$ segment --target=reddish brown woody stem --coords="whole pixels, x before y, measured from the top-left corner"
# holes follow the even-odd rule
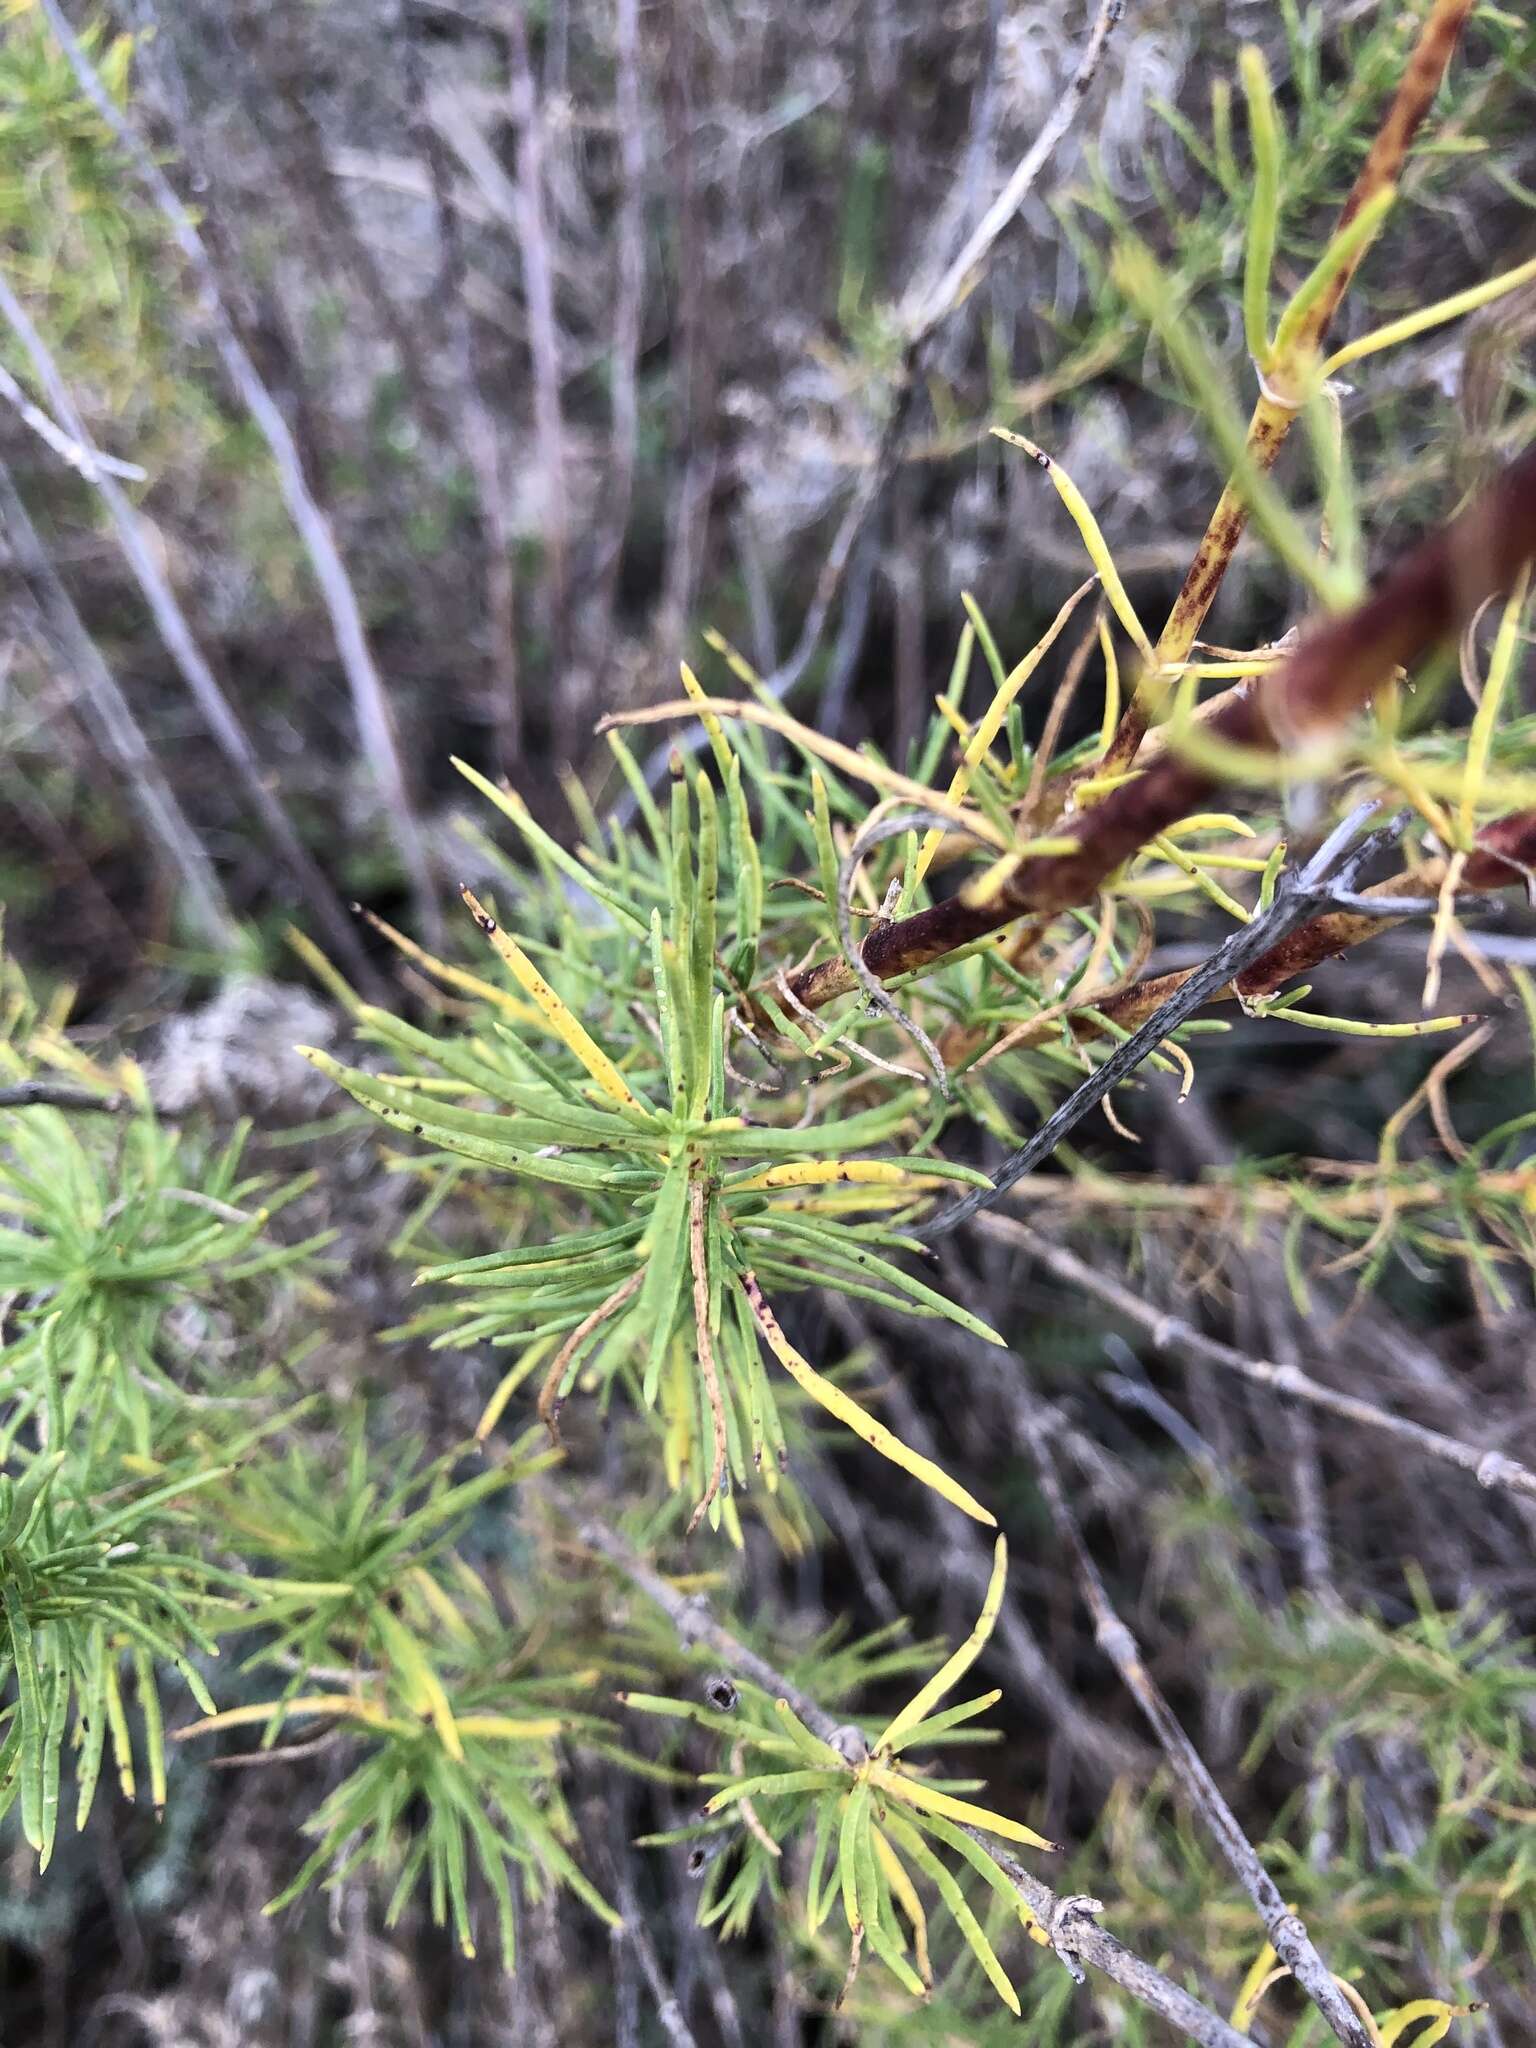
[[[1231,692],[1202,728],[1212,744],[1282,755],[1338,726],[1391,678],[1465,623],[1484,600],[1503,591],[1536,551],[1536,449],[1517,460],[1454,522],[1413,549],[1381,579],[1372,595],[1350,612],[1312,627],[1285,663]],[[1169,748],[1147,770],[1071,820],[1080,842],[1072,853],[1028,857],[979,878],[956,896],[872,933],[862,950],[865,963],[882,981],[919,969],[1026,914],[1053,913],[1089,902],[1108,876],[1142,845],[1202,803],[1219,781],[1211,769]],[[796,998],[813,1009],[854,984],[844,961],[814,964],[791,982]]]

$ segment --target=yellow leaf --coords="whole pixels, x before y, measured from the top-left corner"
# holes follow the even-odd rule
[[[743,1180],[730,1182],[726,1192],[731,1195],[785,1188],[851,1183],[918,1189],[936,1186],[946,1177],[915,1172],[891,1161],[871,1160],[846,1160],[782,1164],[764,1169]]]
[[[1463,292],[1418,309],[1398,320],[1365,334],[1333,353],[1323,364],[1319,374],[1324,380],[1334,377],[1340,369],[1370,353],[1408,339],[1436,325],[1475,310],[1536,277],[1536,258]]]
[[[755,1276],[749,1269],[742,1274],[742,1284],[757,1323],[771,1351],[805,1393],[875,1450],[910,1473],[974,1519],[995,1527],[995,1517],[932,1461],[910,1450],[840,1389],[819,1375],[788,1341],[761,1292]]]
[[[1256,837],[1253,827],[1232,813],[1199,813],[1187,816],[1166,827],[1163,836],[1171,840],[1184,838],[1197,831],[1219,831],[1246,838]]]
[[[1006,1580],[1007,1562],[1007,1539],[1000,1533],[996,1540],[992,1572],[980,1615],[969,1637],[893,1719],[872,1746],[877,1754],[888,1750],[897,1739],[926,1718],[976,1660],[993,1631],[1002,1600]]]
[[[876,1856],[887,1879],[893,1896],[906,1915],[912,1928],[917,1972],[925,1986],[932,1986],[932,1972],[928,1949],[926,1913],[910,1876],[888,1839],[877,1825],[872,1828]]]
[[[570,1050],[602,1090],[623,1107],[642,1111],[644,1107],[608,1057],[515,941],[485,910],[467,887],[461,893],[467,907],[501,959],[541,1011],[550,1028]]]
[[[330,1715],[361,1721],[371,1726],[386,1727],[393,1725],[383,1708],[359,1695],[347,1693],[326,1693],[238,1706],[195,1721],[175,1731],[174,1740],[184,1741],[201,1734],[262,1723],[277,1715],[285,1718]]]
[[[943,1793],[924,1782],[883,1767],[875,1767],[870,1779],[894,1797],[909,1805],[1008,1840],[1049,1851],[1058,1846],[1022,1824],[978,1806]]]
[[[1252,2019],[1277,1961],[1276,1951],[1267,1941],[1260,1949],[1241,1986],[1231,2011],[1230,2024],[1239,2033],[1246,2034],[1250,2032]]]
[[[540,1020],[540,1012],[499,987],[432,954],[382,918],[364,909],[365,920],[403,954],[449,985],[478,997],[520,1022],[537,1024]]]
[[[1110,604],[1150,670],[1158,666],[1155,652],[1132,606],[1107,543],[1095,517],[1078,488],[1061,465],[1025,437],[1005,428],[993,427],[993,436],[1024,451],[1047,472],[1078,530]]]
[[[456,1761],[463,1761],[463,1750],[451,1705],[441,1680],[410,1631],[381,1607],[372,1618],[387,1656],[405,1692],[408,1705],[429,1717],[448,1755]]]
[[[502,1715],[486,1714],[458,1716],[456,1724],[461,1735],[511,1740],[535,1740],[550,1739],[560,1734],[564,1724],[556,1717],[533,1718],[524,1720]]]
[[[1395,2048],[1407,2027],[1421,2019],[1430,2023],[1404,2048],[1431,2048],[1445,2038],[1453,2019],[1468,2016],[1482,2009],[1479,2004],[1453,2004],[1437,1999],[1421,1999],[1400,2007],[1385,2016],[1379,2024],[1381,2048]]]
[[[984,759],[1003,726],[1007,712],[1072,615],[1079,602],[1092,587],[1091,580],[1078,587],[1064,603],[1046,633],[1006,677],[971,736],[947,793],[950,803],[958,803],[964,797],[977,764]],[[932,827],[923,838],[916,863],[914,880],[921,883],[943,836],[941,831]]]
[[[1468,738],[1466,773],[1458,806],[1459,846],[1469,849],[1473,846],[1477,811],[1506,687],[1512,672],[1529,585],[1529,568],[1521,571],[1504,606],[1487,674]]]

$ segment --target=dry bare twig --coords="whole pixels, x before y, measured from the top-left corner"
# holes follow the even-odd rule
[[[85,626],[70,595],[41,542],[7,468],[0,463],[0,521],[15,569],[30,590],[44,633],[80,691],[106,751],[122,775],[126,789],[143,816],[153,841],[163,850],[184,891],[188,920],[206,942],[226,954],[239,947],[239,929],[221,882],[209,856],[153,752],[118,681]]]
[[[1269,1942],[1345,2048],[1372,2048],[1372,2034],[1345,1998],[1298,1915],[1290,1911],[1209,1772],[1145,1666],[1131,1631],[1116,1612],[1064,1494],[1046,1434],[1035,1428],[1028,1437],[1040,1480],[1055,1526],[1076,1560],[1081,1587],[1094,1621],[1096,1641],[1116,1669],[1158,1737],[1183,1794],[1210,1831],[1233,1872],[1256,1906]]]
[[[45,1080],[29,1080],[0,1087],[0,1111],[44,1106],[72,1112],[89,1111],[120,1113],[134,1110],[137,1106],[128,1096],[118,1093],[103,1094],[75,1084]]]
[[[1362,819],[1374,806],[1368,805],[1352,813],[1331,833],[1304,867],[1282,877],[1270,907],[1236,929],[1207,961],[1193,971],[1132,1035],[1123,1041],[992,1175],[992,1188],[978,1188],[917,1227],[913,1234],[929,1242],[944,1236],[995,1202],[1014,1184],[1050,1156],[1082,1118],[1101,1102],[1206,1001],[1328,904],[1336,887],[1348,888],[1361,867],[1380,847],[1386,834],[1374,833],[1350,850],[1349,842]]]
[[[1186,1318],[1166,1313],[1120,1282],[1014,1218],[989,1214],[978,1220],[987,1235],[1024,1251],[1075,1292],[1085,1293],[1144,1334],[1156,1351],[1194,1359],[1244,1378],[1252,1384],[1393,1439],[1397,1443],[1470,1474],[1482,1487],[1536,1499],[1536,1471],[1497,1450],[1484,1450],[1319,1382],[1297,1365],[1254,1357],[1205,1335]]]
[[[4,365],[0,363],[0,394],[12,407],[25,424],[65,463],[88,481],[94,482],[99,474],[106,473],[129,481],[144,482],[148,474],[140,465],[108,456],[75,440],[45,412],[33,403],[17,380]]]

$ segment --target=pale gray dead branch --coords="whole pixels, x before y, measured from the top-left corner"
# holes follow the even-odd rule
[[[1054,1523],[1076,1561],[1081,1589],[1093,1616],[1096,1641],[1115,1667],[1159,1739],[1184,1797],[1208,1828],[1228,1864],[1259,1913],[1267,1939],[1345,2048],[1372,2048],[1372,2034],[1345,1997],[1298,1915],[1289,1909],[1200,1756],[1146,1668],[1132,1634],[1116,1612],[1072,1512],[1057,1473],[1047,1433],[1035,1427],[1027,1439]]]
[[[306,550],[329,617],[352,698],[360,738],[412,889],[421,926],[431,945],[438,943],[441,921],[426,853],[401,764],[387,693],[373,657],[359,603],[328,516],[312,493],[295,439],[282,410],[263,381],[228,312],[215,269],[192,218],[132,123],[110,95],[56,0],[40,0],[44,12],[85,95],[120,144],[163,217],[197,287],[215,346],[231,383],[269,449],[283,499]]]
[[[268,837],[295,879],[329,940],[364,986],[378,987],[347,915],[299,838],[271,787],[249,736],[218,681],[161,566],[148,525],[116,480],[99,466],[92,481],[105,506],[123,552],[169,654],[197,704],[206,725],[237,776]],[[94,443],[51,354],[4,272],[0,269],[0,315],[21,343],[56,415],[72,438],[95,458]]]
[[[920,287],[906,302],[900,318],[901,358],[893,380],[893,395],[873,458],[864,470],[829,545],[796,643],[782,664],[763,683],[769,695],[786,699],[801,682],[815,655],[859,545],[898,468],[905,439],[923,390],[929,351],[952,315],[974,290],[987,259],[1007,224],[1013,220],[1081,107],[1101,63],[1111,33],[1124,14],[1124,0],[1101,0],[1080,59],[1051,116],[953,262],[933,285]],[[673,740],[658,745],[646,759],[645,773],[653,781],[662,773],[673,746],[696,752],[705,740],[702,727],[688,727]],[[987,118],[988,97],[984,81],[974,97],[973,123]],[[633,799],[626,790],[616,808],[621,822],[633,816]]]
[[[29,586],[44,629],[80,691],[104,749],[123,776],[125,787],[143,815],[150,837],[180,879],[189,924],[220,953],[233,954],[240,944],[239,928],[217,874],[199,836],[180,805],[121,688],[87,629],[39,538],[7,468],[0,463],[0,522],[16,569]]]
[[[1024,1250],[1069,1287],[1089,1295],[1141,1331],[1158,1351],[1190,1357],[1240,1376],[1255,1385],[1390,1438],[1405,1447],[1460,1469],[1486,1488],[1536,1499],[1536,1471],[1495,1448],[1481,1449],[1317,1381],[1297,1365],[1253,1357],[1203,1334],[1188,1319],[1163,1312],[1119,1282],[1014,1218],[984,1214],[977,1223],[986,1234]]]

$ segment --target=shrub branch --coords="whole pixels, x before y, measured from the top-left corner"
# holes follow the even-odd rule
[[[1352,897],[1342,890],[1336,893],[1337,908],[1310,919],[1279,940],[1233,978],[1204,997],[1205,1002],[1249,1001],[1276,993],[1284,984],[1414,916],[1438,912],[1452,856],[1416,864]],[[1478,831],[1475,851],[1464,861],[1460,878],[1470,891],[1484,893],[1517,886],[1528,887],[1536,860],[1536,811],[1525,811],[1494,820]],[[1073,1035],[1083,1041],[1101,1035],[1107,1023],[1132,1031],[1188,982],[1198,968],[1175,970],[1092,996],[1092,1008],[1072,1018]],[[1029,1049],[1058,1031],[1058,1010],[1050,1017],[1017,1027],[1010,1049]]]
[[[1200,2048],[1251,2048],[1250,2042],[1223,2019],[1096,1923],[1101,1902],[1054,1892],[991,1839],[966,1826],[1006,1874],[1062,1961],[1079,1976],[1078,1963],[1095,1968]],[[784,1675],[739,1639],[716,1618],[703,1596],[682,1594],[639,1557],[616,1531],[592,1516],[580,1524],[581,1541],[604,1558],[666,1614],[685,1649],[705,1642],[732,1673],[740,1673],[773,1697],[785,1699],[813,1734],[836,1749],[853,1733]]]
[[[1105,879],[1149,840],[1206,801],[1220,781],[1208,758],[1215,748],[1282,757],[1339,726],[1394,675],[1464,626],[1487,599],[1505,590],[1536,550],[1536,454],[1534,449],[1517,460],[1456,520],[1402,557],[1369,597],[1349,612],[1314,625],[1285,662],[1229,692],[1203,726],[1202,761],[1169,745],[1151,766],[1072,819],[1078,843],[1074,852],[1006,857],[951,898],[873,931],[863,946],[863,964],[882,982],[920,969],[1027,914],[1060,912],[1089,902]],[[815,963],[790,979],[797,999],[813,1010],[856,985],[844,959]]]
[[[1047,1160],[1077,1124],[1221,988],[1228,986],[1243,970],[1281,944],[1289,933],[1313,918],[1340,886],[1345,888],[1387,835],[1376,833],[1346,852],[1348,841],[1361,815],[1357,811],[1330,835],[1305,867],[1282,878],[1270,907],[1236,929],[1211,957],[1191,972],[1139,1027],[993,1172],[991,1188],[978,1188],[914,1230],[913,1235],[932,1242],[997,1201],[1013,1184]]]

